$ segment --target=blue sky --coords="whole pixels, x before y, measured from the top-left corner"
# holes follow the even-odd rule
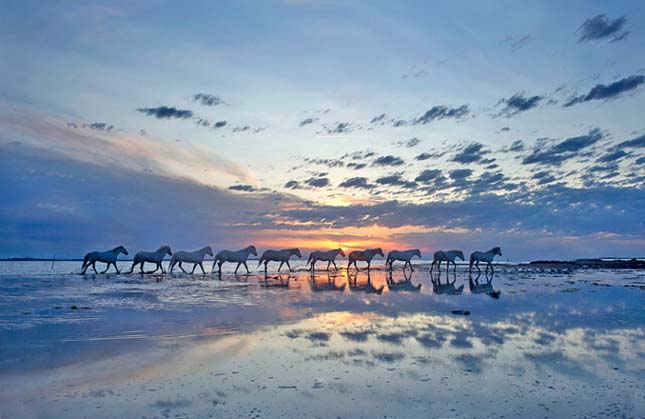
[[[645,163],[642,110],[645,103],[644,7],[638,2],[452,2],[448,3],[299,1],[190,3],[162,2],[53,2],[8,2],[0,19],[0,148],[9,163],[0,169],[4,200],[0,207],[0,256],[77,256],[89,249],[124,244],[133,248],[156,247],[160,242],[191,249],[205,243],[233,249],[253,242],[261,246],[356,247],[381,244],[386,248],[402,247],[482,249],[500,245],[511,260],[594,256],[642,256],[645,249],[643,218]]]

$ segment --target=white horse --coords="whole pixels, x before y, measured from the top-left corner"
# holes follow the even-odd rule
[[[281,267],[286,263],[291,273],[292,269],[289,263],[289,258],[294,255],[302,258],[300,251],[296,248],[291,249],[275,250],[268,250],[263,253],[259,260],[258,267],[264,262],[264,270],[266,274],[268,262],[273,261],[277,261],[281,262],[277,271],[280,272]]]
[[[354,251],[350,252],[348,257],[349,261],[347,268],[348,272],[353,262],[356,270],[360,270],[357,266],[357,261],[366,261],[368,270],[370,269],[371,261],[375,255],[379,255],[383,257],[385,256],[381,248],[375,248],[373,249],[367,249],[363,251]]]
[[[116,264],[117,256],[121,253],[128,255],[128,253],[124,246],[119,246],[112,249],[104,252],[100,252],[96,251],[86,254],[83,260],[82,269],[81,274],[85,274],[87,269],[91,265],[95,273],[98,273],[95,264],[97,261],[108,264],[106,268],[101,274],[103,274],[107,272],[111,264],[114,265],[116,272],[120,274],[120,272]]]
[[[211,256],[214,255],[210,246],[205,247],[200,249],[193,252],[185,251],[178,251],[173,254],[170,262],[169,269],[171,274],[174,268],[177,263],[182,272],[187,273],[182,266],[182,262],[194,264],[191,273],[192,275],[198,265],[204,274],[206,273],[203,266],[203,260],[207,254]]]
[[[237,251],[223,250],[217,253],[213,262],[212,268],[212,272],[214,272],[216,262],[218,266],[218,273],[221,273],[222,264],[225,262],[229,262],[238,263],[234,272],[236,275],[241,264],[242,266],[243,264],[249,274],[250,271],[247,265],[247,261],[250,254],[257,256],[257,251],[254,245],[250,245],[243,249]]]
[[[143,251],[137,252],[134,257],[132,266],[130,271],[126,273],[130,274],[133,272],[136,265],[140,265],[140,272],[144,273],[143,267],[146,262],[156,264],[156,268],[152,271],[144,272],[148,274],[153,273],[160,269],[165,275],[165,271],[163,267],[162,262],[165,256],[168,255],[172,256],[172,252],[170,246],[165,245],[160,247],[160,248],[153,252]]]
[[[464,261],[464,256],[462,250],[455,250],[441,251],[435,251],[430,271],[432,274],[432,272],[436,263],[439,271],[440,269],[440,265],[443,260],[447,262],[447,273],[451,262],[453,263],[455,272],[456,270],[456,264],[454,261],[457,257]]]
[[[332,263],[337,271],[338,269],[335,263],[335,259],[339,254],[343,257],[346,256],[342,249],[338,248],[339,249],[335,249],[327,251],[315,251],[311,253],[308,259],[307,264],[311,263],[310,271],[315,271],[315,263],[319,260],[328,261],[327,271]]]
[[[470,257],[470,261],[469,272],[472,272],[473,263],[478,270],[478,271],[482,271],[479,267],[479,262],[487,262],[486,273],[490,267],[492,273],[494,270],[492,264],[495,255],[502,256],[501,247],[495,247],[490,250],[486,252],[476,251],[472,253]]]
[[[390,272],[393,268],[393,262],[397,260],[406,262],[404,263],[404,270],[407,265],[409,265],[411,271],[415,271],[414,270],[411,263],[411,258],[415,256],[421,257],[421,253],[419,249],[413,249],[409,250],[403,251],[394,250],[388,253],[386,261],[386,265],[390,264],[389,265]]]

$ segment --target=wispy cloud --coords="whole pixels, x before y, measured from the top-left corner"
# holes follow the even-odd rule
[[[625,16],[614,19],[608,18],[606,15],[602,14],[588,19],[580,26],[579,31],[581,34],[578,42],[584,42],[607,39],[611,39],[611,42],[615,42],[626,39],[630,33],[624,29],[627,21]]]
[[[159,119],[188,119],[193,117],[193,112],[189,110],[178,109],[174,107],[164,106],[158,106],[160,107],[138,108],[137,111],[143,113],[148,116],[152,116]]]
[[[627,77],[606,85],[602,84],[598,84],[595,86],[586,94],[570,97],[562,107],[569,107],[579,103],[581,103],[593,100],[606,100],[613,99],[627,92],[632,91],[639,87],[641,84],[645,83],[645,76],[641,75],[634,75]]]

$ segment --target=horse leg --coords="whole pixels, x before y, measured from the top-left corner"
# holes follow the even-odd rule
[[[90,264],[84,262],[82,268],[82,270],[80,274],[83,275],[85,274]]]
[[[492,273],[494,273],[494,269],[491,261],[490,263],[489,261],[488,265],[490,266],[491,272]]]
[[[163,266],[163,263],[161,262],[159,262],[158,265],[162,272],[162,274],[166,274],[166,272]]]
[[[284,261],[282,261],[279,266],[278,271],[279,273],[281,269],[281,268],[284,264]]]
[[[456,266],[457,268],[456,262],[453,261],[454,269],[455,274],[456,272]]]
[[[371,261],[368,261],[367,264],[367,269],[369,273],[370,269]]]
[[[331,261],[328,261],[327,271],[331,270],[330,269],[331,263]]]
[[[335,265],[335,261],[332,261],[333,264],[336,271],[338,271],[338,268],[336,264]]]
[[[183,273],[187,274],[188,272],[184,270],[181,260],[180,262],[179,260],[178,265],[179,267]]]
[[[112,262],[112,263],[114,266],[117,274],[120,274],[120,271],[116,263],[117,262]]]
[[[310,268],[309,270],[313,272],[315,272],[315,266],[316,260],[314,259],[312,259],[310,264]]]
[[[479,273],[481,273],[481,270],[479,266],[479,260],[477,260],[475,264],[476,268],[477,268]]]
[[[265,261],[264,264],[265,268],[264,269],[265,275],[266,277],[268,266],[268,261]]]
[[[355,268],[357,271],[358,272],[360,270],[357,265],[357,260],[355,260],[354,263]]]
[[[239,268],[241,264],[241,262],[238,262],[238,263],[234,272],[234,274],[237,274]]]
[[[246,268],[247,274],[251,272],[250,271],[247,265],[246,261],[244,262],[243,263],[244,267]]]
[[[205,270],[203,266],[203,262],[199,262],[199,265],[201,269],[203,274],[205,275],[206,274]]]
[[[293,271],[290,265],[288,260],[287,259],[286,264],[288,267],[290,272],[291,272]]]

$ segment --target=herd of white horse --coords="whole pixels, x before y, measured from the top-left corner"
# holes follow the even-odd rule
[[[183,273],[188,273],[183,267],[183,263],[192,264],[192,275],[195,271],[198,265],[201,269],[202,273],[206,274],[203,264],[206,255],[213,256],[213,252],[210,245],[194,251],[179,251],[172,253],[170,246],[165,245],[154,251],[141,251],[135,254],[129,274],[139,265],[140,273],[154,273],[159,270],[166,274],[162,263],[166,255],[171,256],[169,267],[171,274],[176,265]],[[120,272],[116,263],[119,254],[129,255],[124,246],[119,246],[104,252],[93,251],[84,256],[81,274],[85,274],[90,266],[97,274],[96,262],[106,263],[107,267],[102,273],[106,273],[112,264],[118,274]],[[257,257],[257,249],[252,245],[238,251],[223,250],[215,255],[211,271],[215,273],[215,264],[220,274],[223,263],[237,263],[235,274],[243,264],[248,274],[250,272],[247,261],[251,254]],[[288,260],[293,256],[302,257],[299,248],[277,250],[266,250],[259,259],[258,267],[264,263],[264,272],[267,272],[269,262],[280,262],[278,273],[285,263],[291,272],[292,270]],[[481,273],[479,262],[486,262],[486,272],[494,272],[492,262],[495,256],[503,256],[500,247],[495,247],[486,252],[476,251],[470,255],[469,272],[475,267]],[[339,248],[327,251],[315,251],[310,254],[307,263],[311,272],[315,271],[315,264],[319,261],[328,262],[327,271],[333,263],[334,268],[338,270],[335,260],[339,256],[346,257],[344,251]],[[355,270],[359,270],[357,262],[366,262],[369,271],[372,259],[377,255],[385,257],[381,248],[351,251],[347,256],[348,260],[347,271],[354,265]],[[455,259],[465,260],[463,252],[459,250],[434,251],[430,272],[436,267],[440,270],[442,262],[446,262],[446,271],[449,272],[451,262],[456,272]],[[421,253],[419,249],[412,249],[404,251],[393,250],[388,253],[385,264],[388,269],[392,270],[394,261],[404,261],[403,270],[407,267],[413,272],[411,260],[415,256],[421,258]],[[156,264],[153,271],[144,272],[144,263]]]

